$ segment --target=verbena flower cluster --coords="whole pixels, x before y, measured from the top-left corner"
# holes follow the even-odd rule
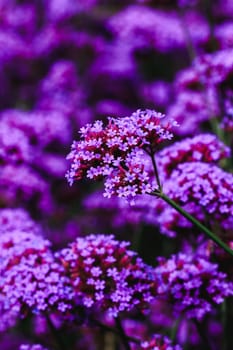
[[[208,134],[201,134],[192,138],[188,138],[178,142],[174,143],[170,146],[166,147],[161,151],[157,154],[158,160],[158,165],[162,168],[159,170],[163,172],[165,177],[169,177],[174,169],[181,163],[192,162],[196,162],[217,163],[222,159],[226,158],[230,156],[230,149],[214,135]]]
[[[4,232],[0,237],[1,255],[1,280],[0,282],[1,300],[3,310],[13,310],[18,313],[23,314],[31,311],[35,313],[53,309],[55,311],[64,312],[71,308],[70,300],[72,299],[72,291],[68,280],[65,276],[63,268],[55,260],[50,249],[50,242],[42,237],[32,232],[20,231],[19,229],[8,232]]]
[[[152,275],[152,268],[143,263],[142,259],[138,257],[136,253],[128,249],[129,242],[120,242],[114,239],[114,235],[90,235],[84,238],[79,238],[67,248],[62,250],[58,255],[72,282],[72,285],[76,294],[82,301],[86,307],[98,307],[102,310],[107,311],[109,315],[116,317],[120,312],[146,308],[153,299],[155,294],[155,288]]]
[[[178,345],[174,345],[173,347],[171,340],[167,337],[162,337],[161,335],[157,334],[155,334],[151,340],[142,342],[141,345],[141,349],[150,350],[181,350],[181,347]]]
[[[210,262],[203,257],[195,255],[189,255],[181,253],[172,256],[171,259],[159,258],[159,266],[155,268],[155,275],[158,285],[158,292],[166,298],[172,303],[175,312],[180,313],[184,312],[189,318],[202,319],[206,314],[211,312],[213,305],[222,303],[227,296],[233,295],[232,282],[227,281],[225,273],[218,271],[218,266],[215,264]]]
[[[105,191],[104,196],[110,197],[115,194],[121,197],[133,197],[137,195],[152,191],[155,185],[149,181],[149,177],[143,163],[143,151],[153,156],[155,151],[159,144],[165,140],[170,140],[173,136],[171,129],[177,124],[171,120],[166,121],[163,115],[151,110],[142,111],[138,110],[129,117],[119,118],[109,118],[108,123],[105,128],[102,121],[97,121],[92,125],[90,124],[80,129],[81,137],[80,141],[75,141],[72,146],[72,150],[68,156],[72,162],[71,169],[67,174],[67,178],[70,184],[75,180],[79,180],[85,177],[95,180],[106,178],[105,183]]]
[[[213,214],[216,220],[220,220],[233,215],[233,200],[232,196],[233,188],[233,175],[224,171],[220,168],[214,165],[200,162],[191,162],[179,165],[173,172],[170,177],[165,186],[168,194],[174,199],[183,204],[190,203],[194,203],[201,207],[206,214],[209,215]]]

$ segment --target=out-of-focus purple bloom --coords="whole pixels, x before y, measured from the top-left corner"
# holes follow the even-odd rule
[[[156,82],[149,83],[142,85],[141,92],[141,94],[145,102],[151,104],[156,107],[165,108],[168,104],[171,97],[171,88],[169,83],[162,81],[154,81]]]
[[[6,122],[2,121],[0,124],[0,163],[3,164],[13,163],[14,164],[26,162],[25,163],[31,162],[32,158],[32,151],[30,147],[29,141],[26,135],[20,130],[16,128],[11,128]]]
[[[194,65],[197,71],[200,78],[200,83],[201,81],[204,85],[216,85],[221,83],[226,80],[229,75],[232,74],[233,68],[233,52],[232,48],[227,50],[220,50],[211,54],[202,55],[195,60]]]
[[[169,177],[171,173],[179,164],[187,162],[192,162],[199,161],[197,162],[216,163],[220,161],[220,160],[230,156],[230,149],[219,140],[215,135],[207,134],[202,134],[189,138],[180,141],[175,143],[170,146],[166,147],[161,151],[157,155],[157,162],[160,169],[165,177]]]
[[[18,129],[24,133],[28,138],[32,144],[40,147],[44,147],[53,142],[57,142],[65,144],[70,140],[71,131],[69,122],[65,116],[57,110],[47,111],[37,110],[29,112],[22,111],[14,109],[16,110],[6,110],[2,112],[0,116],[2,121],[10,127]]]
[[[48,20],[55,21],[67,20],[71,17],[78,14],[79,13],[84,11],[88,11],[96,4],[98,0],[84,0],[80,1],[66,0],[48,0],[46,3],[46,8],[47,12]]]
[[[158,284],[158,292],[166,298],[174,307],[174,312],[177,313],[185,312],[189,318],[202,319],[207,313],[212,312],[213,304],[217,305],[222,303],[226,297],[233,295],[233,286],[231,282],[227,281],[226,274],[218,271],[218,266],[210,262],[203,257],[179,253],[178,255],[174,255],[169,259],[159,258],[159,266],[155,268],[155,279]]]
[[[63,267],[56,262],[50,249],[50,242],[37,234],[16,230],[4,234],[0,237],[1,255],[1,276],[0,285],[1,295],[5,296],[1,302],[4,311],[13,310],[23,317],[25,312],[42,312],[49,310],[65,312],[71,308],[71,301],[73,294],[67,277],[65,277]]]
[[[91,235],[84,238],[79,238],[67,248],[62,250],[58,255],[72,281],[73,288],[77,296],[83,300],[83,304],[88,308],[93,307],[98,307],[102,310],[107,311],[109,315],[116,317],[121,312],[136,309],[143,309],[153,300],[155,292],[155,287],[153,293],[153,281],[151,278],[151,268],[140,259],[135,252],[128,250],[129,243],[116,241],[113,235]]]
[[[22,344],[21,346],[20,344],[19,350],[48,350],[48,349],[39,344],[30,345],[28,344]]]
[[[173,171],[168,181],[165,182],[164,187],[164,191],[173,199],[183,205],[189,203],[193,203],[201,207],[206,214],[211,216],[212,219],[220,222],[228,217],[233,215],[233,175],[224,171],[220,168],[211,164],[198,162],[182,163]]]
[[[233,23],[232,21],[226,22],[224,21],[223,23],[217,26],[216,27],[214,32],[215,36],[216,39],[221,49],[228,49],[233,48],[233,39],[232,35],[233,31]]]
[[[141,342],[140,349],[149,350],[182,350],[180,346],[178,345],[174,345],[173,347],[171,340],[167,337],[158,334],[154,334],[156,335],[153,335],[152,339]]]
[[[145,6],[135,5],[126,7],[123,11],[118,13],[109,20],[109,27],[115,35],[121,39],[121,40],[130,42],[133,49],[150,47],[161,52],[167,52],[176,48],[183,47],[185,44],[185,36],[180,19],[175,11],[166,11],[156,10]],[[189,30],[193,40],[198,43],[207,41],[209,34],[209,29],[207,24],[203,18],[199,14],[192,12],[185,14],[185,19],[189,25]]]
[[[22,231],[26,231],[26,232],[30,231],[36,233],[41,231],[40,227],[31,219],[27,211],[21,208],[14,209],[12,208],[8,208],[4,209],[0,209],[0,233],[8,232],[17,230]]]
[[[40,210],[48,213],[52,210],[54,205],[53,200],[51,196],[50,187],[48,183],[37,173],[27,166],[23,165],[14,166],[9,164],[3,167],[0,172],[0,193],[1,201],[6,205],[10,206],[14,205],[19,206],[23,203],[27,205],[33,206]]]
[[[196,133],[196,132],[200,133],[201,127],[203,123],[209,120],[215,116],[219,114],[219,109],[216,91],[213,87],[208,87],[205,92],[201,91],[193,91],[185,90],[178,93],[175,102],[169,106],[166,112],[169,117],[175,119],[183,127],[176,129],[176,133],[180,135],[192,135]]]
[[[93,223],[92,230],[95,226],[100,227],[102,231],[114,227],[118,232],[121,230],[128,230],[128,226],[135,228],[143,224],[154,226],[158,226],[160,216],[167,207],[166,203],[157,198],[152,198],[146,194],[136,197],[134,201],[134,205],[130,206],[124,199],[116,196],[112,197],[110,201],[106,201],[101,192],[102,191],[97,191],[85,197],[83,204],[87,218],[84,217],[84,225],[87,221]],[[172,234],[168,236],[175,236]]]

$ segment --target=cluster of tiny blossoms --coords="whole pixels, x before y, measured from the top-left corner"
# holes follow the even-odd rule
[[[181,348],[179,345],[175,345],[173,346],[171,341],[168,337],[162,336],[158,334],[155,334],[151,340],[142,342],[141,345],[141,349],[146,350],[181,350]]]
[[[56,262],[50,249],[50,242],[41,237],[37,234],[30,232],[25,232],[18,230],[7,232],[0,236],[1,277],[0,282],[1,302],[1,307],[4,311],[13,310],[23,317],[26,312],[42,312],[46,310],[60,311],[64,312],[70,308],[70,301],[73,295],[67,277],[65,277],[63,267]]]
[[[77,297],[82,299],[84,305],[89,308],[96,307],[108,312],[108,314],[115,317],[122,311],[129,311],[136,308],[139,309],[145,308],[154,298],[155,289],[152,274],[152,269],[148,266],[138,257],[136,253],[127,249],[130,243],[116,241],[113,235],[96,235],[92,234],[84,238],[79,238],[67,248],[63,250],[58,254],[66,270],[67,274],[70,278]]]
[[[158,153],[157,158],[158,165],[161,169],[166,177],[170,176],[172,171],[181,163],[192,162],[199,161],[197,162],[216,163],[222,159],[228,157],[230,154],[230,149],[214,135],[208,134],[201,134],[191,138],[187,138],[181,141],[175,143],[168,147],[166,147]]]
[[[171,129],[177,124],[172,120],[167,121],[164,115],[151,110],[138,110],[129,117],[117,118],[108,118],[108,122],[105,128],[102,121],[97,121],[93,124],[88,124],[80,130],[81,137],[80,141],[75,141],[72,146],[72,149],[68,157],[72,162],[71,169],[67,174],[67,178],[70,184],[85,177],[95,180],[105,179],[105,196],[110,198],[114,194],[120,197],[133,197],[138,194],[142,194],[151,191],[156,185],[149,182],[149,176],[145,168],[144,161],[145,154],[153,155],[159,144],[165,140],[170,140],[173,136]]]
[[[221,304],[227,296],[233,295],[233,283],[226,281],[226,274],[218,271],[218,265],[212,263],[200,256],[193,256],[180,253],[177,255],[173,255],[168,261],[164,258],[159,258],[159,266],[155,268],[155,280],[157,280],[158,286],[158,292],[171,302],[174,307],[174,311],[179,313],[184,311],[189,318],[201,319],[212,310],[212,305],[217,304]]]
[[[206,213],[211,215],[214,214],[214,219],[224,219],[233,215],[233,175],[224,171],[220,168],[214,165],[200,162],[191,162],[189,163],[180,164],[172,173],[170,178],[165,185],[167,194],[173,199],[178,201],[183,205],[189,203],[194,203],[203,208]]]

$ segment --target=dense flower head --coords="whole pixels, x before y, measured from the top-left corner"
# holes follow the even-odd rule
[[[233,215],[233,175],[212,164],[197,162],[192,162],[188,163],[179,164],[176,169],[172,173],[168,181],[166,181],[164,185],[165,191],[171,198],[177,201],[181,204],[194,203],[201,207],[205,213],[210,215],[216,220],[223,219]]]
[[[26,312],[42,312],[46,310],[65,312],[71,307],[70,301],[72,298],[72,294],[67,277],[65,277],[63,268],[55,260],[50,248],[50,242],[37,234],[16,230],[4,234],[0,237],[1,255],[1,277],[0,282],[1,308],[5,311],[11,310],[17,312],[20,316],[24,316]]]
[[[172,345],[172,343],[170,339],[168,337],[157,334],[156,334],[154,335],[153,335],[152,339],[144,341],[141,344],[141,349],[146,350],[181,350],[181,347],[178,345]]]
[[[175,48],[183,47],[185,43],[185,38],[180,20],[176,12],[172,11],[165,11],[154,9],[145,6],[135,5],[126,7],[123,11],[118,13],[109,20],[109,26],[113,33],[119,36],[122,40],[126,40],[132,43],[133,48],[143,48],[151,47],[161,52],[167,52],[171,51]],[[191,12],[186,15],[187,24],[189,23],[191,36],[193,40],[198,43],[204,42],[208,39],[209,31],[206,21],[197,13]],[[140,22],[138,19],[140,15]]]
[[[19,350],[46,350],[48,349],[43,346],[39,344],[30,345],[28,344],[21,344],[19,348]]]
[[[195,255],[180,253],[169,258],[171,259],[159,258],[159,266],[155,268],[155,280],[157,280],[158,286],[158,292],[174,305],[174,310],[177,314],[184,312],[190,318],[202,319],[206,314],[212,311],[212,305],[222,303],[226,297],[233,295],[232,283],[227,281],[225,273],[218,271],[218,265],[210,262],[203,257]]]
[[[115,240],[113,235],[96,235],[92,234],[84,238],[79,238],[67,248],[63,250],[58,254],[66,270],[68,275],[71,279],[74,290],[77,296],[83,300],[83,304],[87,307],[96,307],[108,312],[112,316],[116,317],[121,312],[144,308],[153,300],[154,295],[153,282],[151,272],[151,268],[140,259],[135,252],[128,250],[129,243],[124,241],[122,242]]]
[[[173,104],[170,105],[167,110],[167,115],[171,118],[175,119],[182,127],[176,129],[176,133],[180,135],[192,135],[197,132],[200,133],[201,131],[201,127],[205,122],[209,120],[215,115],[219,115],[219,109],[217,95],[216,91],[212,86],[204,91],[181,90],[180,92],[176,90],[176,99]]]
[[[210,84],[216,85],[221,83],[225,81],[232,72],[233,68],[233,60],[232,56],[233,50],[231,49],[225,49],[227,50],[222,50],[215,52],[211,54],[206,54],[198,57],[194,63],[196,69],[200,77],[201,82],[207,85],[212,85]]]
[[[24,231],[28,232],[29,231],[36,233],[36,232],[40,233],[40,229],[39,225],[34,222],[31,218],[28,212],[22,208],[6,208],[0,210],[0,233],[8,232],[17,230]]]
[[[108,123],[105,128],[102,121],[97,121],[93,124],[88,124],[87,126],[80,129],[81,140],[73,143],[71,152],[67,158],[72,160],[71,170],[67,174],[67,178],[70,184],[75,180],[79,180],[85,177],[96,180],[106,178],[105,185],[105,197],[111,197],[114,193],[121,197],[133,197],[138,194],[149,192],[155,185],[149,183],[149,177],[146,171],[143,157],[147,154],[153,155],[159,144],[165,140],[170,140],[173,136],[171,129],[177,124],[172,120],[166,121],[163,115],[152,110],[138,110],[129,117],[119,118],[108,118]]]
[[[41,147],[44,147],[51,143],[55,141],[64,144],[70,139],[70,126],[69,122],[63,114],[58,111],[54,110],[49,112],[41,110],[36,110],[28,112],[23,111],[14,109],[3,111],[0,116],[2,121],[6,124],[11,128],[18,129],[27,136],[29,140],[32,145],[37,145]]]
[[[50,212],[53,207],[53,201],[51,197],[50,188],[49,184],[35,171],[31,168],[23,164],[17,166],[9,164],[3,167],[0,172],[0,193],[1,199],[4,204],[9,206],[20,205],[23,200],[24,205],[28,204],[26,205],[34,206],[38,209],[44,212]]]
[[[171,145],[165,148],[157,154],[157,160],[158,164],[166,177],[170,175],[177,165],[187,162],[192,162],[199,161],[197,162],[216,163],[222,159],[230,155],[230,149],[214,135],[208,134],[201,134],[191,138],[187,138]]]
[[[16,163],[29,162],[32,157],[32,152],[30,148],[29,141],[26,135],[21,131],[16,128],[12,128],[4,122],[0,122],[0,164]]]

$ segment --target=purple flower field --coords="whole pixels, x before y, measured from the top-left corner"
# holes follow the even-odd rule
[[[233,0],[0,0],[0,299],[0,350],[233,350],[233,49]]]

